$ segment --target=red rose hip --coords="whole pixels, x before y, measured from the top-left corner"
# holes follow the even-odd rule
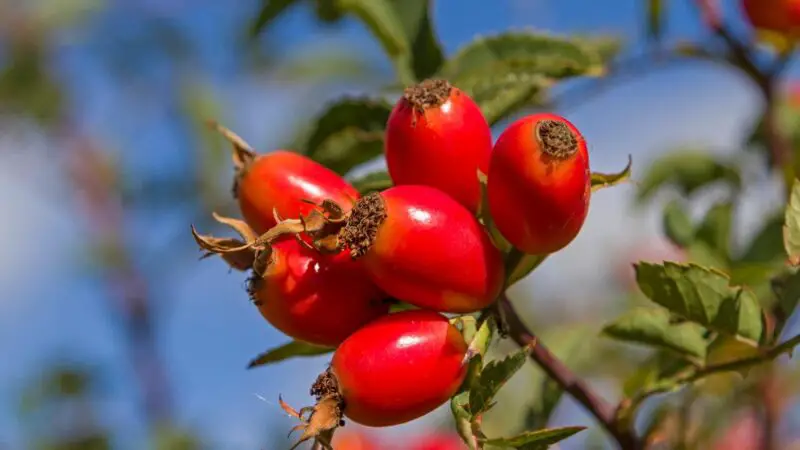
[[[336,201],[347,212],[359,195],[358,191],[337,173],[303,155],[284,150],[278,150],[264,154],[258,154],[237,135],[221,126],[215,126],[233,145],[236,171],[233,191],[245,220],[257,233],[262,234],[276,225],[274,210],[282,217],[297,217],[309,214],[316,206],[302,200],[318,203],[325,199]]]
[[[490,305],[500,293],[504,279],[503,255],[493,244],[483,227],[469,210],[438,189],[426,186],[406,185],[390,188],[380,193],[372,193],[357,202],[339,236],[340,245],[349,248],[352,256],[360,260],[375,283],[388,295],[416,306],[443,312],[464,313],[477,311]]]
[[[800,0],[742,0],[741,4],[744,12],[747,18],[754,28],[762,30],[767,30],[787,35],[793,38],[797,38],[800,34]]]
[[[395,185],[425,185],[437,188],[448,194],[472,211],[477,211],[481,193],[477,175],[478,169],[486,173],[492,148],[491,130],[479,108],[467,94],[443,80],[427,80],[417,85],[406,89],[391,113],[387,123],[385,148],[388,170]]]
[[[302,245],[296,239],[285,238],[272,245],[270,260],[265,270],[259,275],[254,273],[249,282],[249,293],[264,318],[276,328],[292,338],[323,346],[336,346],[356,330],[365,324],[389,311],[389,303],[385,301],[385,296],[372,282],[367,275],[362,264],[345,254],[326,255]]]
[[[573,124],[561,117],[553,114],[533,114],[518,120],[509,126],[500,136],[493,149],[487,184],[488,201],[491,215],[497,228],[506,239],[517,248],[529,254],[548,254],[564,248],[576,237],[582,227],[588,212],[591,189],[591,178],[587,148],[583,137]]]
[[[416,310],[395,313],[373,321],[354,333],[341,344],[334,354],[329,371],[320,376],[311,392],[319,397],[340,396],[344,416],[360,424],[373,427],[398,425],[424,416],[443,404],[456,392],[465,377],[467,366],[464,361],[468,346],[459,331],[442,315],[433,311]]]
[[[271,242],[265,242],[243,221],[214,215],[218,221],[235,229],[243,240],[201,235],[192,227],[193,237],[207,255],[218,254],[233,268],[243,271],[250,270],[251,275],[248,281],[248,293],[264,318],[273,326],[292,338],[321,346],[336,346],[360,327],[378,317],[387,314],[390,306],[385,295],[368,277],[362,263],[343,253],[325,254],[310,248],[293,237],[285,236]]]

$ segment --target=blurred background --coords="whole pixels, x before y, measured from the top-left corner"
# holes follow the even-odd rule
[[[288,145],[328,101],[344,93],[373,93],[394,79],[391,64],[361,23],[349,17],[335,23],[321,23],[309,1],[293,6],[255,40],[247,39],[247,30],[261,3],[255,0],[0,0],[0,335],[0,449],[125,449],[158,448],[271,449],[289,448],[285,436],[292,423],[277,405],[278,394],[295,406],[309,403],[308,388],[330,357],[293,359],[278,365],[244,370],[251,357],[288,339],[265,323],[245,295],[245,274],[232,273],[216,258],[202,261],[189,233],[189,223],[210,231],[210,211],[236,213],[229,187],[233,176],[228,144],[202,123],[214,117],[264,152]],[[760,96],[741,74],[708,62],[659,60],[645,39],[643,1],[592,2],[580,0],[438,0],[432,15],[447,55],[477,36],[526,27],[562,33],[609,33],[624,38],[627,72],[599,87],[567,85],[553,93],[557,111],[578,125],[589,143],[594,171],[619,171],[633,155],[633,182],[595,194],[587,223],[577,240],[514,289],[511,295],[528,322],[612,401],[620,397],[616,376],[634,368],[618,348],[596,337],[604,321],[617,315],[627,304],[632,281],[631,260],[683,259],[683,254],[661,237],[662,195],[644,204],[636,201],[636,177],[656,156],[679,147],[695,147],[748,160],[754,156],[740,152],[761,109]],[[751,236],[764,217],[783,205],[781,180],[754,170],[744,174],[748,189],[736,211],[738,240]],[[489,414],[487,428],[499,434],[513,432],[525,417],[527,384],[541,373],[528,366],[500,394],[504,406]],[[671,2],[665,40],[704,39],[708,35],[689,2]],[[437,414],[405,426],[366,432],[390,443],[451,429],[447,407]],[[565,396],[550,423],[554,425],[593,424],[590,418]],[[561,448],[604,448],[608,443],[596,427],[562,443]],[[790,441],[800,424],[790,401],[779,429]],[[725,2],[726,17],[741,28],[734,2]],[[712,188],[698,208],[719,197]],[[376,161],[355,169],[358,174],[383,163]]]

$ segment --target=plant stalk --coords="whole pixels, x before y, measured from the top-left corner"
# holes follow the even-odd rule
[[[603,399],[550,351],[528,328],[522,321],[504,292],[499,301],[500,307],[506,319],[510,337],[520,346],[526,346],[535,342],[531,354],[532,360],[538,365],[563,389],[588,410],[602,426],[617,442],[621,450],[643,450],[643,442],[635,435],[633,430],[622,424],[617,419],[616,408]]]

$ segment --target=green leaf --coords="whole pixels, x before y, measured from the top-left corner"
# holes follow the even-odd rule
[[[724,260],[728,261],[730,257],[731,230],[733,218],[733,204],[729,201],[724,201],[712,206],[706,214],[703,220],[699,226],[696,235],[696,239],[707,244],[712,249]]]
[[[707,352],[706,365],[709,366],[721,365],[757,356],[760,354],[759,347],[752,342],[740,339],[735,336],[723,335],[719,335],[709,344]]]
[[[263,0],[257,17],[250,27],[250,32],[252,36],[256,36],[263,30],[269,26],[276,18],[287,10],[292,5],[299,2],[299,0]]]
[[[598,67],[603,67],[611,62],[617,57],[623,48],[623,42],[619,37],[607,35],[575,35],[570,37],[570,41],[580,46],[585,50],[589,51],[593,56],[594,64]]]
[[[577,425],[571,427],[565,427],[528,431],[512,437],[489,439],[483,440],[484,444],[500,447],[508,447],[529,450],[534,450],[545,449],[554,444],[572,436],[586,428]]]
[[[800,181],[795,180],[792,189],[789,202],[786,209],[785,216],[785,223],[783,231],[784,241],[784,246],[790,261],[794,265],[800,264]]]
[[[662,188],[669,186],[676,188],[681,194],[688,196],[701,188],[717,182],[721,182],[737,189],[742,185],[739,170],[734,166],[718,160],[715,155],[702,151],[689,149],[672,152],[660,158],[653,163],[638,184],[637,202],[644,202]]]
[[[488,74],[509,72],[533,74],[556,79],[593,74],[603,71],[603,67],[597,65],[597,56],[594,48],[590,48],[570,39],[544,33],[524,32],[509,32],[487,37],[479,37],[457,51],[443,66],[438,76],[449,80],[460,87],[459,82],[482,73],[482,77]]]
[[[524,254],[516,263],[513,268],[510,267],[507,271],[508,274],[507,279],[507,288],[525,277],[538,267],[546,259],[547,255],[538,255]]]
[[[311,357],[329,353],[335,350],[333,348],[318,346],[299,341],[292,341],[285,344],[262,353],[248,363],[247,369],[251,369],[260,366],[272,364],[283,361],[287,359],[298,357]]]
[[[450,402],[450,406],[458,434],[467,445],[470,450],[478,450],[477,445],[479,430],[473,427],[472,418],[468,410],[469,395],[469,391],[464,391],[451,398]]]
[[[542,103],[544,91],[556,80],[572,77],[601,74],[604,70],[605,58],[598,52],[609,50],[585,40],[571,39],[542,33],[526,32],[511,32],[476,39],[462,48],[444,64],[436,76],[448,80],[471,96],[479,106],[490,124],[494,124],[525,107]]]
[[[774,294],[777,300],[777,305],[784,321],[794,312],[800,300],[800,272],[782,274],[772,281],[771,286]]]
[[[469,94],[480,108],[489,125],[494,125],[526,107],[542,103],[542,93],[553,84],[552,80],[536,74],[532,74],[508,72],[499,72],[465,80],[458,84],[459,88]]]
[[[390,0],[338,0],[338,5],[341,10],[354,15],[360,19],[368,29],[380,42],[384,50],[394,62],[400,81],[404,84],[411,85],[415,80],[411,67],[411,46],[403,24],[397,11]]]
[[[602,173],[596,172],[591,174],[591,188],[593,192],[598,190],[616,185],[629,179],[631,175],[632,165],[632,156],[628,155],[628,162],[626,166],[622,171],[615,173]]]
[[[384,101],[362,98],[345,98],[330,105],[318,118],[303,150],[309,157],[340,174],[344,174],[356,166],[379,156],[383,151],[383,133],[392,107]]]
[[[647,27],[646,27],[648,38],[656,42],[660,41],[663,33],[663,29],[665,0],[648,0],[647,5]]]
[[[473,417],[479,416],[488,410],[493,406],[492,400],[502,387],[525,363],[529,353],[530,347],[524,347],[500,361],[495,360],[488,363],[481,372],[477,384],[472,387],[469,398],[470,411]]]
[[[512,246],[502,235],[496,227],[490,213],[488,205],[487,176],[478,169],[477,176],[480,188],[480,199],[477,212],[477,216],[490,236],[493,243],[498,249],[505,253],[511,250]]]
[[[729,286],[729,278],[721,272],[692,264],[681,264],[666,262],[662,265],[641,262],[635,265],[637,283],[644,295],[656,303],[685,318],[722,333],[741,336],[758,343],[763,332],[762,312],[753,293],[740,287]]]
[[[785,212],[781,211],[779,214],[775,214],[768,218],[747,246],[747,247],[737,261],[741,263],[760,263],[783,262],[786,256],[782,235],[785,218]]]
[[[640,368],[632,375],[623,382],[623,392],[626,398],[632,398],[645,392],[658,391],[668,391],[678,386],[678,382],[673,378],[679,373],[691,366],[688,360],[679,356],[671,351],[663,350],[659,350],[638,366]]]
[[[692,322],[672,323],[670,313],[662,308],[636,308],[604,327],[603,332],[606,336],[623,341],[648,345],[667,349],[694,360],[701,361],[706,357],[706,342],[703,335],[704,329],[700,326]]]
[[[351,181],[351,183],[362,195],[376,191],[381,191],[393,186],[393,183],[387,171],[380,171],[371,173]]]
[[[693,241],[695,234],[694,226],[689,215],[685,210],[681,201],[676,199],[669,202],[665,207],[663,213],[662,221],[665,234],[671,242],[680,247],[684,247],[689,245]]]
[[[391,0],[400,22],[410,43],[411,49],[410,55],[412,59],[411,63],[412,69],[417,80],[421,80],[431,77],[441,66],[444,61],[444,57],[439,40],[433,28],[431,17],[432,2],[428,0]]]

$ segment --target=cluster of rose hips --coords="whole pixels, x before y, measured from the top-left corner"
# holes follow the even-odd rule
[[[336,347],[331,364],[311,388],[318,404],[299,413],[283,403],[284,409],[304,421],[302,441],[339,426],[343,416],[366,426],[394,426],[426,415],[455,394],[467,374],[468,345],[457,326],[445,314],[469,314],[484,310],[494,303],[506,285],[505,252],[499,249],[510,245],[522,253],[544,255],[560,250],[576,237],[587,215],[592,181],[585,141],[573,124],[554,114],[534,114],[518,120],[506,128],[493,146],[490,127],[479,108],[467,94],[443,80],[428,80],[405,90],[389,116],[385,137],[385,155],[393,187],[363,195],[339,175],[302,155],[282,150],[258,156],[237,135],[218,127],[234,145],[237,170],[235,192],[244,220],[215,217],[238,232],[240,239],[205,236],[192,232],[207,255],[220,254],[233,268],[250,271],[249,294],[263,316],[273,326],[294,339],[321,346]],[[391,305],[399,301],[416,308],[390,313]],[[486,216],[502,237],[488,233]]]

